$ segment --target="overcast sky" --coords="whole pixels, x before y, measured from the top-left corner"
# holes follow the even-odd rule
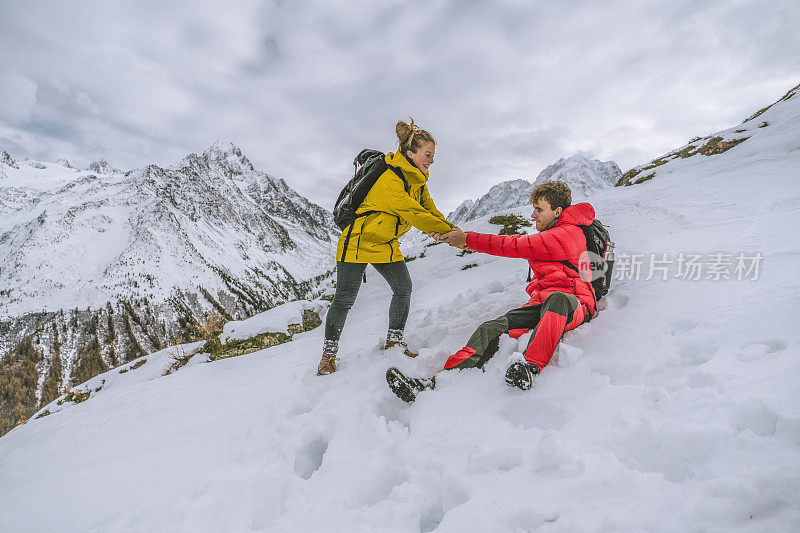
[[[352,170],[352,158],[363,146],[395,150],[394,123],[410,115],[437,139],[436,162],[431,169],[430,191],[445,213],[465,199],[481,196],[493,184],[516,177],[531,180],[547,165],[580,151],[599,159],[616,161],[624,171],[702,135],[735,125],[800,82],[800,1],[494,1],[300,1],[170,2],[143,0],[124,2],[0,0],[0,148],[19,158],[54,161],[61,156],[80,168],[101,157],[120,169],[172,164],[190,152],[201,153],[215,140],[230,140],[239,146],[257,168],[284,179],[301,194],[329,209]]]

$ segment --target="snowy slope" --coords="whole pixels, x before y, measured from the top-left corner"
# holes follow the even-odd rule
[[[603,162],[589,158],[582,154],[576,154],[568,158],[562,158],[545,168],[532,183],[525,180],[510,180],[491,187],[489,191],[476,201],[467,200],[457,207],[447,218],[457,224],[482,217],[488,214],[496,214],[503,210],[527,204],[533,187],[546,181],[563,181],[571,187],[574,201],[583,201],[602,189],[612,188],[622,175],[617,165],[613,161]]]
[[[424,392],[411,407],[394,397],[384,383],[384,371],[392,364],[423,375],[436,371],[479,323],[525,302],[525,262],[418,244],[426,255],[408,264],[415,284],[408,338],[422,350],[417,360],[406,359],[397,348],[383,353],[377,348],[387,323],[388,285],[371,269],[341,338],[341,371],[324,378],[315,376],[323,328],[296,335],[293,342],[244,356],[211,363],[199,359],[171,376],[161,376],[169,354],[159,353],[137,370],[95,378],[86,388],[104,387],[88,400],[31,421],[0,438],[0,531],[92,530],[119,531],[591,531],[792,531],[800,521],[800,399],[795,391],[800,374],[800,329],[797,317],[800,247],[794,226],[800,207],[796,168],[800,167],[800,98],[792,98],[768,110],[770,126],[757,130],[748,141],[720,155],[689,158],[663,165],[659,179],[597,193],[592,202],[617,243],[617,277],[599,317],[565,336],[554,360],[526,393],[506,386],[502,376],[510,360],[520,357],[525,344],[506,338],[486,370],[441,373],[436,391]],[[757,271],[736,271],[736,256],[761,258]],[[678,261],[699,254],[700,279]],[[494,231],[486,217],[465,225],[465,229]],[[281,322],[267,312],[263,324]],[[639,276],[630,266],[642,261]]]
[[[620,179],[616,184],[627,186],[639,184],[671,174],[676,170],[697,165],[697,159],[719,155],[738,147],[737,153],[744,151],[754,152],[767,143],[778,143],[783,151],[791,153],[800,149],[800,142],[797,135],[787,133],[794,125],[798,119],[790,110],[796,105],[800,94],[800,85],[797,85],[776,102],[758,111],[746,119],[740,124],[704,137],[696,137],[687,144],[652,161],[629,170]]]

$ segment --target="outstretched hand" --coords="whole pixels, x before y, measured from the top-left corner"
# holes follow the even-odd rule
[[[463,249],[466,245],[466,233],[458,228],[454,228],[452,231],[443,234],[439,233],[430,233],[429,235],[439,242],[444,242],[452,246]]]

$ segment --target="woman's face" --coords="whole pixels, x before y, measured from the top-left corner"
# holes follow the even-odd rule
[[[412,161],[423,173],[427,174],[429,166],[433,164],[434,160],[435,146],[433,142],[422,143],[422,145],[416,153],[415,153],[408,149],[406,154]]]

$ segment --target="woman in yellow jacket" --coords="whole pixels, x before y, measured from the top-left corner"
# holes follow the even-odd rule
[[[385,348],[400,344],[405,350],[406,355],[415,356],[403,341],[403,333],[409,310],[412,285],[405,259],[400,251],[398,239],[413,226],[426,233],[443,233],[455,228],[436,207],[427,190],[428,170],[434,161],[435,141],[428,132],[417,127],[411,120],[411,125],[401,121],[396,124],[399,147],[398,152],[386,154],[385,160],[389,167],[377,180],[356,213],[375,212],[358,218],[341,233],[337,249],[337,279],[336,292],[326,318],[323,354],[318,367],[318,376],[335,372],[339,339],[348,313],[356,298],[367,264],[372,264],[390,285],[393,293],[389,310],[389,325]],[[403,173],[405,185],[396,171]]]

